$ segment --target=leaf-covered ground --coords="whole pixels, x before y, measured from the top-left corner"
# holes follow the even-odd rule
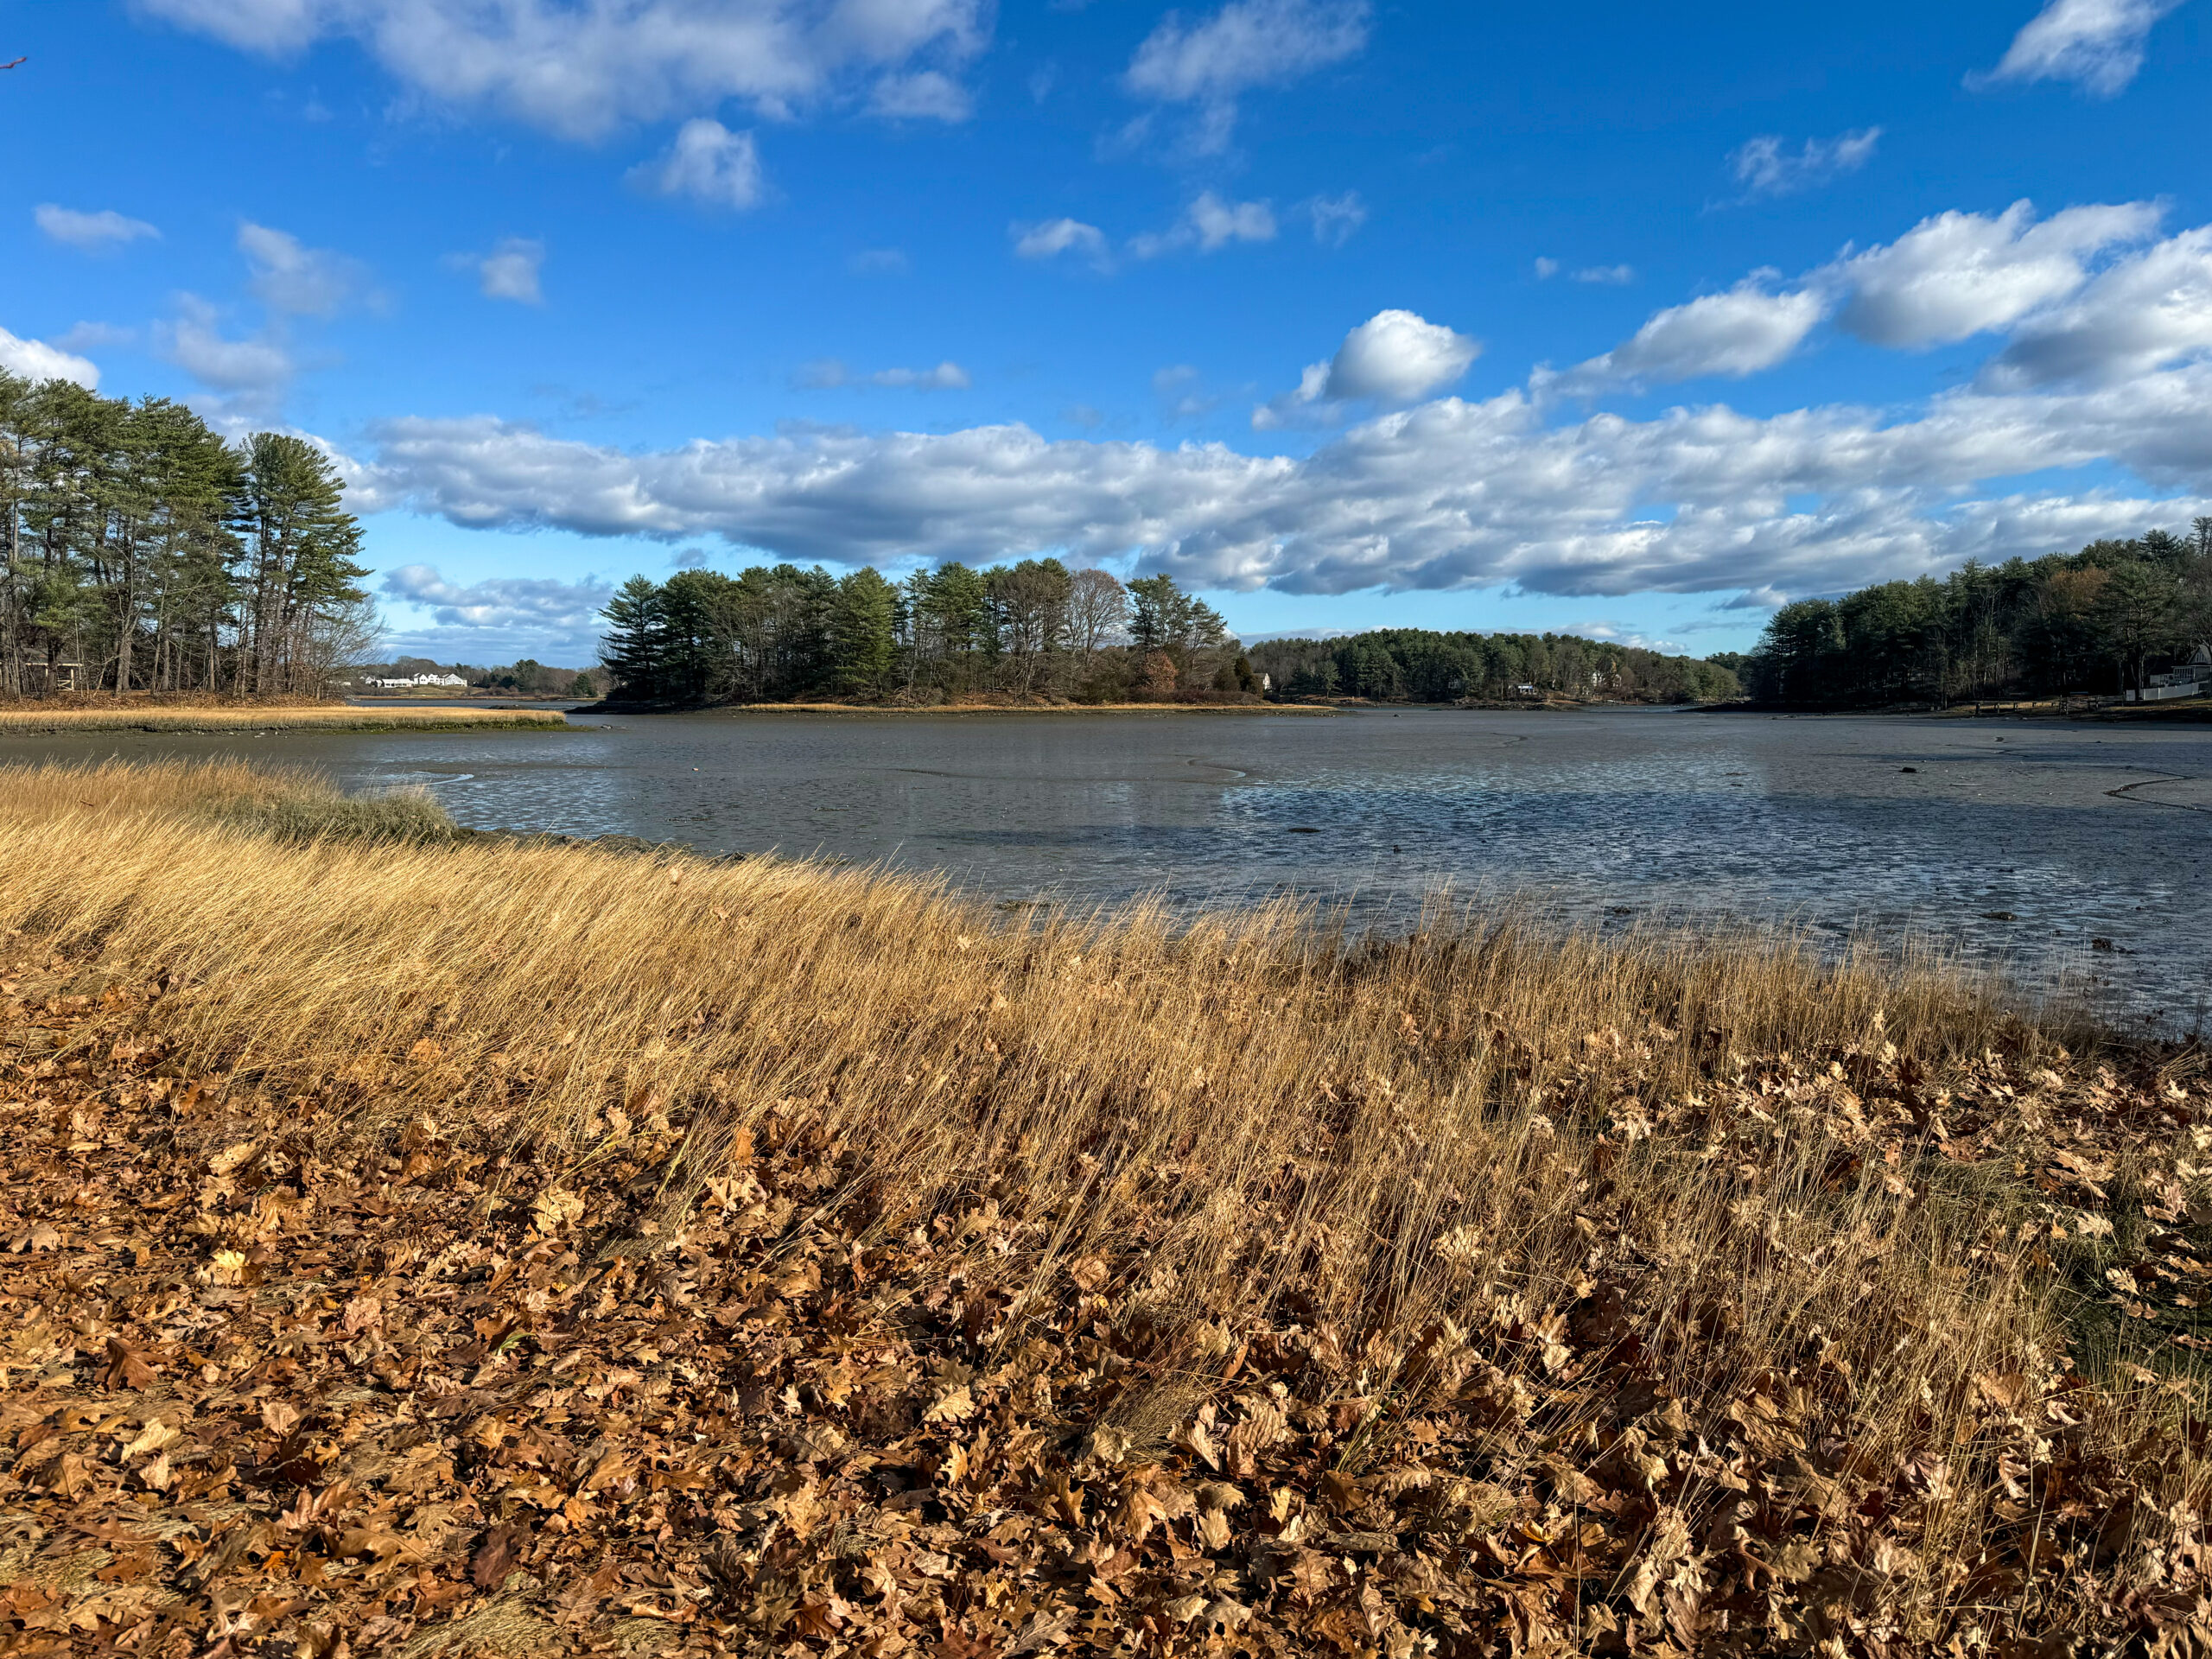
[[[1500,1287],[1474,1325],[1435,1325],[1412,1355],[1382,1368],[1365,1339],[1280,1296],[1166,1333],[1146,1288],[1151,1224],[1173,1166],[1124,1181],[1117,1248],[1036,1273],[1058,1217],[1027,1213],[1017,1174],[979,1171],[964,1211],[903,1214],[840,1147],[809,1143],[772,1112],[696,1195],[665,1183],[684,1129],[650,1094],[610,1110],[581,1160],[427,1117],[364,1141],[347,1103],[176,1065],[160,1044],[155,985],[69,997],[57,962],[20,959],[0,987],[0,1650],[158,1655],[734,1653],[983,1657],[1073,1653],[1972,1655],[2204,1651],[2212,1637],[2201,1489],[2209,1264],[2196,1157],[2212,1160],[2212,1090],[2187,1070],[2041,1071],[1996,1053],[1939,1092],[1878,1051],[1748,1060],[1674,1121],[1611,1122],[1599,1147],[1664,1135],[1738,1175],[1749,1227],[1778,1120],[1815,1115],[1849,1151],[1834,1180],[1883,1182],[1897,1205],[1986,1202],[1979,1182],[2031,1196],[2004,1225],[2032,1237],[2060,1312],[2042,1363],[1974,1374],[1965,1427],[1874,1457],[1861,1376],[1816,1339],[1762,1371],[1699,1377],[1697,1354],[1657,1351],[1666,1257],[1598,1161],[1574,1217],[1588,1260],[1561,1282]],[[1293,1168],[1277,1214],[1249,1218],[1255,1262],[1296,1263]],[[1972,1470],[2004,1494],[1962,1547],[1948,1516]],[[1729,1307],[1702,1312],[1722,1348]]]

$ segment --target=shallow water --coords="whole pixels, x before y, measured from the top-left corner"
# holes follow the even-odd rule
[[[1285,889],[1349,901],[1370,915],[1402,914],[1434,888],[1542,890],[1570,914],[1618,926],[1656,910],[1791,920],[1826,937],[1932,938],[2037,989],[2077,985],[2119,1014],[2186,1030],[2202,1026],[2212,1001],[2212,729],[1624,710],[1573,714],[1405,710],[1338,715],[575,716],[585,731],[0,739],[0,758],[224,753],[319,767],[350,790],[422,782],[467,825],[680,840],[708,851],[779,851],[938,869],[1001,900],[1113,899],[1158,889],[1179,904]]]

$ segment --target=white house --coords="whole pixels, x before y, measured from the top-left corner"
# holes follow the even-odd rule
[[[401,677],[370,677],[365,682],[368,686],[379,689],[401,690],[431,687],[441,688],[465,688],[467,683],[463,677],[454,674],[425,674]]]
[[[2145,689],[2139,693],[2131,689],[2125,693],[2125,701],[2158,702],[2212,694],[2212,642],[2201,643],[2190,658],[2164,673],[2147,677]]]

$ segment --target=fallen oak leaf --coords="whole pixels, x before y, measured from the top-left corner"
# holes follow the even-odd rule
[[[214,1154],[209,1159],[207,1166],[210,1173],[219,1178],[232,1174],[253,1156],[259,1144],[255,1140],[234,1143]]]
[[[148,1420],[137,1435],[122,1448],[118,1457],[125,1463],[144,1453],[158,1450],[181,1439],[181,1430],[167,1426],[157,1417]]]
[[[121,1389],[142,1389],[153,1380],[156,1374],[141,1352],[115,1336],[110,1336],[105,1342],[106,1364],[100,1374],[101,1384],[111,1390]]]
[[[506,1523],[490,1529],[470,1559],[471,1580],[480,1590],[497,1590],[518,1563],[528,1536],[519,1525]]]

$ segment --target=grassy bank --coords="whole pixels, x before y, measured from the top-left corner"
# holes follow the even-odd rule
[[[2194,1063],[2014,1016],[1935,964],[1819,961],[1780,938],[1658,933],[1600,942],[1497,911],[1438,912],[1413,937],[1361,941],[1287,906],[1225,913],[1178,930],[1154,910],[1020,919],[885,874],[454,840],[423,799],[365,804],[238,767],[0,772],[0,925],[6,932],[0,1425],[18,1449],[0,1496],[0,1645],[244,1651],[1200,1652],[2066,1653],[2185,1628],[2206,1484],[2201,1382],[2208,1084]]]
[[[1325,715],[1333,711],[1321,707],[1263,703],[1186,703],[1155,702],[1118,703],[1031,702],[1007,701],[950,702],[933,705],[828,702],[723,704],[704,710],[647,710],[607,703],[594,705],[593,712],[704,712],[734,715],[791,713],[907,716],[1145,715]]]
[[[365,732],[440,731],[493,728],[557,729],[567,727],[566,716],[559,710],[446,708],[368,708],[336,704],[282,706],[248,704],[151,707],[125,705],[43,709],[35,705],[0,708],[0,736],[127,730],[149,732],[219,734],[281,731],[336,731]]]

